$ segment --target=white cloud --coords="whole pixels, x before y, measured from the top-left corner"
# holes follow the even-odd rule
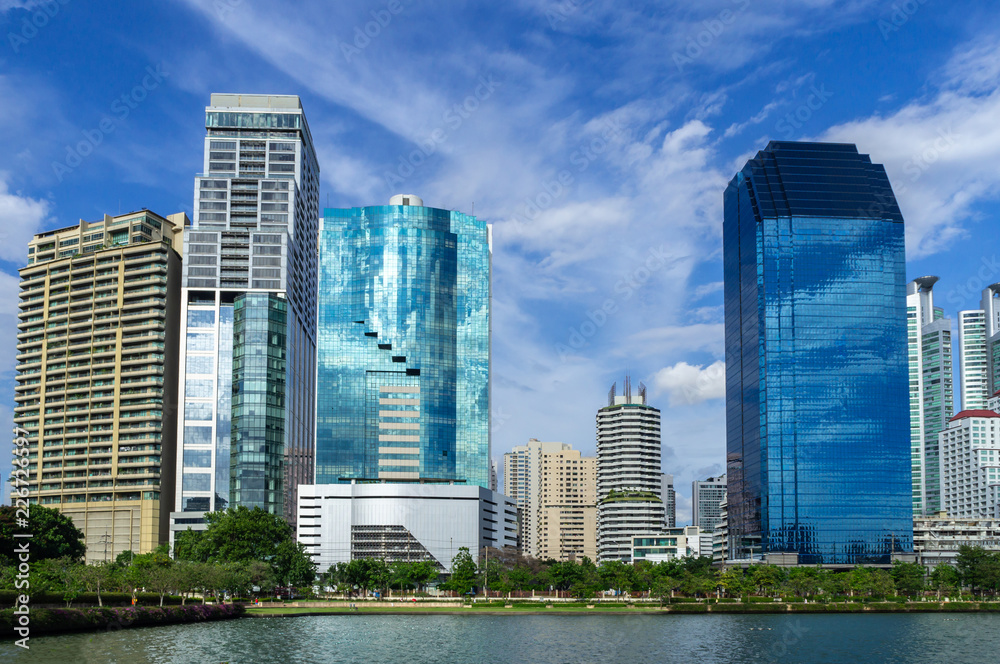
[[[692,405],[708,400],[725,398],[725,364],[720,360],[706,367],[691,365],[683,361],[672,366],[663,368],[656,373],[654,379],[654,387],[659,392],[667,392],[671,406]]]
[[[47,200],[35,199],[8,190],[8,174],[0,171],[0,260],[21,264],[25,260],[27,243],[48,219],[50,204]]]
[[[693,292],[693,299],[696,300],[700,299],[710,294],[723,290],[724,286],[724,281],[717,281],[701,285],[696,287]]]
[[[834,126],[822,134],[822,140],[856,143],[862,152],[871,154],[873,161],[884,163],[906,223],[907,259],[921,258],[945,249],[957,239],[969,234],[969,223],[977,220],[976,204],[997,199],[1000,191],[1000,123],[1000,64],[1000,39],[983,37],[976,46],[957,52],[936,76],[936,91],[925,98],[910,102],[892,114],[874,116]]]

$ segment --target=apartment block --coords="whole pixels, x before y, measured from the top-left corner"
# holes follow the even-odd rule
[[[179,347],[180,279],[183,230],[188,220],[183,213],[162,217],[146,209],[35,235],[28,248],[28,265],[20,270],[15,423],[30,441],[27,474],[30,502],[61,510],[85,533],[88,563],[112,559],[122,551],[148,552],[168,539],[168,515],[173,501]]]

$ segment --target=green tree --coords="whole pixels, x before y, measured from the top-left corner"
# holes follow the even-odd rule
[[[869,595],[872,591],[872,575],[870,569],[858,565],[846,573],[847,577],[848,587],[852,595]]]
[[[461,595],[471,592],[475,585],[477,573],[477,567],[468,547],[461,547],[452,562],[451,576],[445,583],[441,584],[441,589],[453,591]]]
[[[438,566],[434,561],[423,561],[412,563],[410,567],[410,581],[415,584],[418,591],[422,591],[425,586],[439,577],[440,573]]]
[[[15,541],[14,532],[27,531],[31,533],[30,546],[30,556],[33,563],[46,559],[65,558],[75,561],[82,559],[86,551],[83,532],[75,526],[72,520],[58,511],[33,503],[29,508],[28,529],[17,527],[17,508],[13,506],[0,506],[0,564],[17,564],[15,549],[22,540]]]
[[[931,573],[930,578],[930,585],[937,593],[939,600],[943,593],[950,597],[961,585],[961,575],[956,568],[946,564],[938,564]]]
[[[891,571],[891,576],[897,590],[900,594],[912,597],[921,594],[925,588],[925,579],[926,571],[923,565],[916,563],[906,563],[898,560],[893,563]]]
[[[722,586],[731,597],[742,597],[748,594],[753,587],[752,581],[741,567],[730,567],[723,572],[720,578],[720,583]]]
[[[872,569],[870,575],[870,592],[872,596],[881,599],[896,594],[896,587],[891,575],[889,572],[883,569]]]
[[[579,599],[588,599],[594,596],[599,592],[604,589],[604,584],[601,578],[597,567],[589,557],[583,557],[578,565],[579,571],[576,580],[570,588],[571,592]]]
[[[959,549],[959,553],[956,559],[956,566],[964,584],[970,587],[973,592],[979,591],[980,596],[987,590],[995,592],[1000,589],[1000,552],[996,553],[988,552],[981,547],[971,547],[963,545]]]
[[[103,607],[102,590],[106,590],[108,586],[108,581],[113,568],[111,564],[100,563],[95,565],[84,565],[80,572],[80,581],[88,592],[96,592],[99,606]]]
[[[819,592],[823,575],[823,570],[815,567],[796,567],[789,570],[788,577],[782,586],[798,596],[807,597],[814,595]]]
[[[272,566],[277,579],[287,586],[302,586],[311,585],[316,577],[316,565],[305,549],[304,545],[290,540],[284,540],[276,548]],[[251,560],[243,563],[255,562]]]
[[[252,509],[241,506],[235,508],[206,514],[205,519],[207,525],[204,531],[189,530],[178,534],[175,540],[175,558],[197,562],[222,562],[245,563],[252,561],[261,561],[270,565],[276,579],[287,585],[309,585],[315,578],[315,566],[302,545],[295,543],[291,528],[283,518],[256,507]]]

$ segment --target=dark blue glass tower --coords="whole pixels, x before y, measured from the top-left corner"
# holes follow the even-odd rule
[[[797,553],[801,564],[885,564],[894,552],[913,551],[904,241],[903,220],[883,167],[847,144],[772,142],[733,177],[724,195],[724,241],[729,542],[730,557],[744,558],[762,553]]]
[[[463,213],[427,207],[415,196],[395,196],[388,206],[325,210],[320,229],[316,483],[358,481],[407,482],[457,482],[489,488],[490,434],[489,430],[490,298],[491,243],[487,223]]]

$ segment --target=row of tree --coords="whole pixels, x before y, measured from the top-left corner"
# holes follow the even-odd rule
[[[41,593],[59,595],[69,606],[84,592],[96,594],[97,604],[103,606],[107,593],[136,596],[140,592],[158,594],[161,607],[166,595],[181,595],[184,602],[197,593],[203,604],[209,596],[222,603],[229,596],[249,596],[255,587],[264,593],[274,589],[274,579],[269,566],[263,562],[235,563],[175,561],[168,556],[165,545],[153,553],[134,555],[129,551],[120,554],[115,561],[88,565],[67,557],[46,559],[32,563],[28,577],[30,594]],[[15,590],[16,567],[2,567],[0,571],[0,590]]]
[[[609,591],[658,597],[719,595],[845,596],[885,597],[898,595],[917,596],[929,592],[950,596],[966,588],[979,595],[1000,593],[1000,553],[963,545],[955,566],[940,565],[928,574],[922,565],[896,562],[890,570],[858,567],[845,572],[806,567],[787,568],[765,565],[718,570],[708,558],[688,558],[660,563],[607,561],[598,565],[586,558],[574,563],[529,558],[512,549],[482,551],[477,563],[467,548],[460,549],[446,575],[434,561],[392,563],[367,557],[333,565],[320,577],[321,584],[347,594],[394,589],[419,591],[431,584],[462,595],[487,589],[505,595],[513,592],[559,590],[584,599]],[[254,587],[265,594],[275,587],[311,587],[316,579],[316,566],[300,544],[295,542],[290,526],[282,518],[259,509],[240,507],[206,515],[207,530],[178,533],[172,559],[165,548],[143,555],[122,554],[112,563],[83,566],[83,535],[64,514],[33,504],[29,512],[32,591],[50,590],[68,593],[114,589],[124,593],[140,587],[156,592],[248,595]],[[0,588],[13,588],[16,569],[14,533],[19,529],[13,507],[0,507]]]
[[[957,567],[939,565],[929,574],[920,564],[897,562],[889,569],[858,567],[843,572],[813,567],[787,568],[763,564],[720,570],[712,566],[709,558],[687,558],[659,563],[639,561],[634,564],[606,561],[598,565],[586,557],[578,562],[543,561],[522,556],[513,550],[482,552],[478,565],[468,549],[462,548],[452,562],[451,574],[445,578],[432,563],[389,563],[375,559],[360,559],[334,565],[320,579],[324,585],[344,594],[411,589],[418,590],[438,579],[438,588],[464,594],[486,590],[502,595],[518,592],[559,590],[584,599],[612,590],[617,595],[646,595],[659,598],[720,596],[741,597],[752,595],[811,598],[844,596],[880,598],[896,596],[917,597],[932,592],[940,596],[954,596],[965,587],[978,594],[996,594],[1000,589],[1000,553],[990,553],[979,548],[963,547],[959,553]]]
[[[30,570],[28,579],[32,593],[49,592],[60,593],[69,603],[82,592],[96,592],[101,603],[100,593],[109,591],[134,594],[138,590],[159,593],[161,604],[166,594],[214,596],[249,596],[251,592],[267,593],[279,586],[311,586],[316,577],[315,565],[302,546],[294,541],[291,527],[280,517],[261,510],[242,507],[206,515],[207,528],[203,531],[188,530],[177,535],[173,559],[166,544],[151,553],[136,555],[127,550],[111,562],[87,565],[82,562],[86,550],[82,533],[69,518],[55,510],[31,504],[26,525],[19,524],[13,507],[0,507],[0,589],[14,590],[19,561],[15,555],[15,533],[29,531]]]

